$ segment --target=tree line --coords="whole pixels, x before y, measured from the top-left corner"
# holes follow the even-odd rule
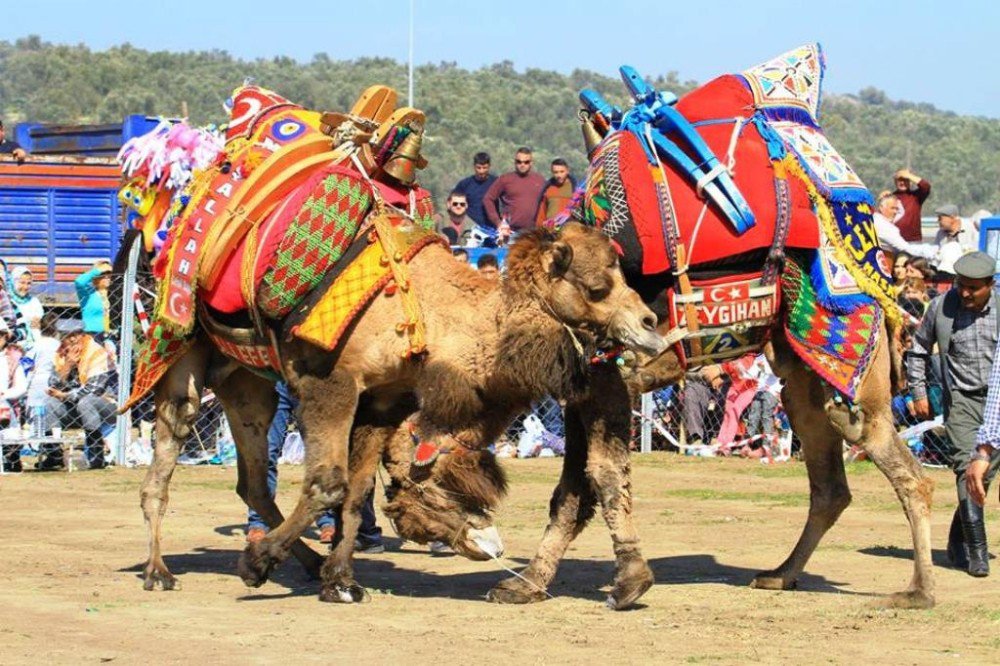
[[[51,44],[31,35],[13,42],[0,41],[0,113],[9,126],[21,121],[65,123],[113,123],[132,113],[179,116],[185,108],[192,122],[202,124],[224,122],[223,101],[248,77],[304,106],[320,110],[346,110],[365,87],[379,82],[406,91],[406,65],[385,57],[339,61],[321,53],[304,63],[285,57],[244,61],[223,51],[191,52],[146,51],[127,44],[96,52],[83,45]],[[578,175],[586,164],[576,115],[578,90],[590,86],[615,103],[624,104],[624,88],[617,79],[579,69],[567,75],[539,69],[516,70],[509,60],[474,70],[463,69],[451,62],[418,66],[415,71],[415,103],[429,117],[423,150],[430,163],[421,180],[440,200],[460,178],[471,173],[471,156],[482,149],[492,154],[495,173],[511,169],[515,147],[528,144],[536,151],[536,164],[547,175],[547,163],[556,156],[564,157]],[[820,119],[830,139],[874,193],[891,186],[892,172],[906,165],[933,183],[933,203],[956,202],[967,215],[980,208],[1000,210],[1000,119],[956,115],[925,104],[890,100],[882,90],[867,88],[854,95],[825,95]],[[680,95],[698,85],[671,72],[654,80],[654,86]]]

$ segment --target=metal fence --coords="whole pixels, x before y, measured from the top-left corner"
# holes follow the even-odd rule
[[[42,352],[58,342],[46,342],[30,353],[35,361],[28,365],[28,395],[15,403],[15,421],[0,434],[5,454],[18,447],[23,466],[81,469],[102,458],[96,452],[105,452],[103,460],[123,465],[144,465],[151,460],[154,443],[152,398],[146,398],[123,415],[115,415],[113,408],[129,395],[136,351],[133,342],[144,337],[155,296],[152,277],[148,272],[133,270],[114,275],[108,295],[114,330],[103,343],[113,368],[103,395],[67,406],[45,394],[51,363]],[[633,407],[633,425],[630,446],[635,452],[672,451],[701,456],[738,455],[778,462],[794,454],[799,446],[778,401],[756,395],[743,410],[727,409],[728,383],[715,389],[697,379],[643,395]],[[534,404],[531,410],[517,417],[494,447],[499,456],[511,457],[558,456],[565,450],[562,405],[548,396]],[[235,447],[219,402],[207,389],[193,431],[181,449],[181,464],[235,464]],[[947,460],[947,443],[937,428],[909,437],[908,445],[924,464],[939,465]],[[301,442],[292,417],[286,440],[293,444],[283,461],[292,462],[301,459]],[[914,425],[901,408],[896,410],[901,429]],[[2,472],[12,471],[12,458],[4,455]],[[73,328],[72,317],[64,318],[60,329]]]

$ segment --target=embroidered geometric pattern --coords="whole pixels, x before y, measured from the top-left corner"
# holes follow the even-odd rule
[[[790,106],[805,109],[815,121],[818,117],[823,67],[823,56],[818,44],[807,44],[742,72],[753,93],[755,104],[759,107],[773,107]]]
[[[771,122],[771,127],[777,131],[791,150],[795,152],[813,177],[821,181],[829,189],[845,188],[865,188],[864,184],[853,169],[829,142],[823,133],[815,128],[793,122]]]
[[[354,177],[341,173],[331,173],[321,180],[294,217],[278,247],[271,267],[265,272],[258,294],[258,306],[268,317],[279,318],[286,314],[321,281],[332,265],[336,263],[353,240],[372,202],[369,186],[359,177]]]
[[[139,344],[136,365],[136,374],[128,401],[121,407],[129,408],[151,391],[173,363],[181,357],[193,341],[193,338],[180,335],[171,328],[164,326],[161,320],[157,319],[153,322],[147,337],[142,339]]]
[[[781,279],[784,296],[788,305],[785,326],[791,346],[809,366],[841,393],[853,400],[858,386],[866,374],[883,328],[882,308],[871,298],[852,312],[838,315],[822,305],[811,282],[808,266],[796,258],[790,258]]]

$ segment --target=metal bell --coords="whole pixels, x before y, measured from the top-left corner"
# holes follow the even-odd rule
[[[385,173],[404,185],[412,185],[416,180],[417,170],[424,168],[428,164],[421,154],[423,128],[419,126],[410,125],[410,132],[400,143],[386,161],[382,168]]]

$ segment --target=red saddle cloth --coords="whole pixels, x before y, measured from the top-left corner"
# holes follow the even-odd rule
[[[755,112],[751,91],[735,75],[724,75],[682,97],[677,103],[677,109],[693,124],[703,121],[719,121],[700,125],[696,129],[723,164],[727,163],[734,127],[733,119],[740,118],[744,120],[734,151],[733,179],[755,215],[756,225],[740,236],[715,206],[698,197],[694,186],[687,177],[664,165],[681,239],[687,249],[689,263],[693,266],[709,263],[736,254],[769,247],[773,242],[778,212],[774,165],[769,157],[767,146],[754,123],[747,121]],[[626,191],[636,231],[643,248],[643,274],[654,274],[670,268],[652,176],[648,174],[647,160],[638,139],[630,133],[621,133],[619,159],[623,182],[630,184]],[[785,246],[796,248],[818,248],[820,243],[818,225],[805,185],[794,177],[789,177],[790,223]],[[695,237],[695,229],[704,207],[705,212]]]
[[[266,272],[272,267],[276,253],[297,213],[316,184],[311,178],[291,195],[261,223],[258,234],[258,255],[255,262],[253,280],[255,290],[259,288]],[[200,292],[200,296],[208,306],[219,312],[233,313],[248,309],[241,292],[242,267],[247,241],[246,237],[223,264],[220,277],[212,289]],[[403,210],[410,210],[410,188],[394,187],[378,181],[372,181],[378,188],[381,196],[385,202]],[[430,199],[427,191],[416,187],[414,192],[419,218],[429,217],[430,213],[421,209],[429,205]],[[341,170],[357,179],[362,178],[355,172],[330,166],[330,170]],[[363,218],[367,213],[366,209],[360,213]]]

